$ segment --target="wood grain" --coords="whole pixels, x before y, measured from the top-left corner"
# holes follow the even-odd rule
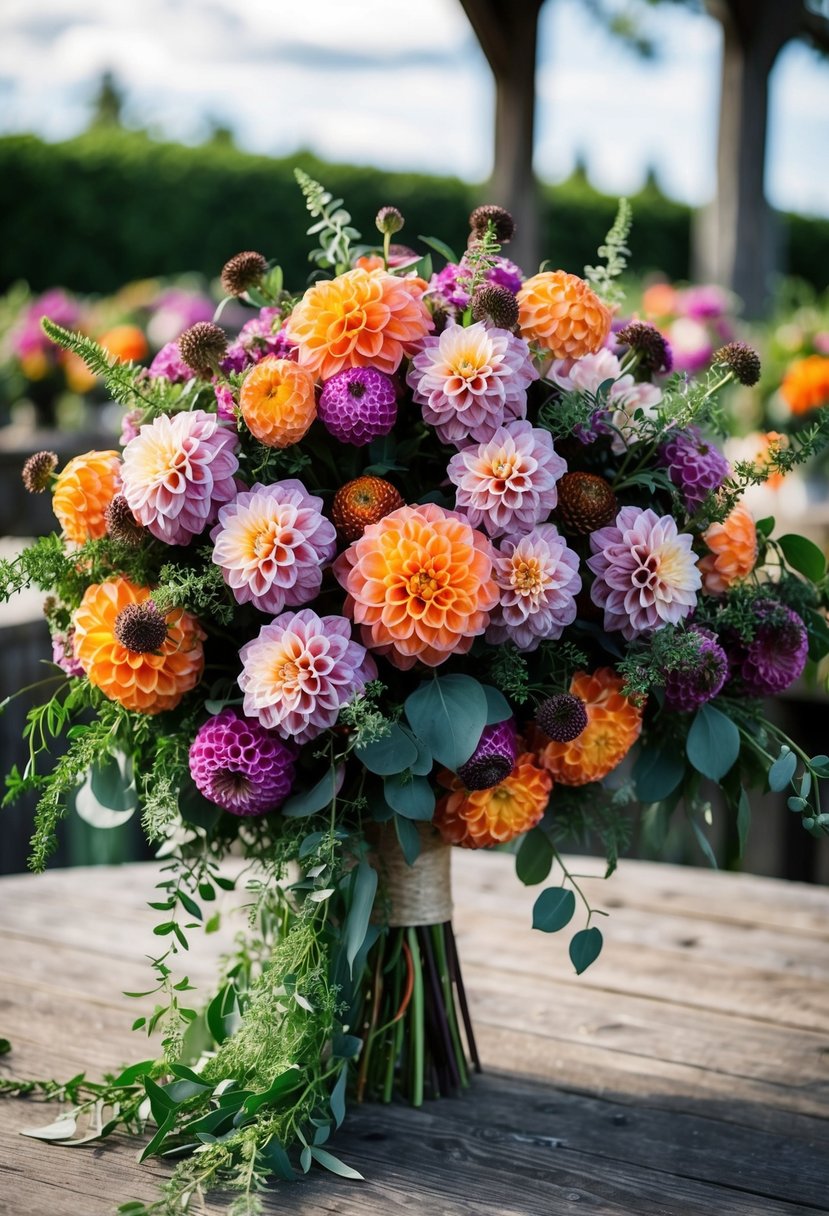
[[[456,928],[486,1072],[462,1100],[428,1104],[424,1109],[366,1107],[351,1113],[335,1149],[368,1177],[361,1185],[317,1174],[266,1199],[264,1211],[372,1216],[533,1216],[588,1212],[600,1216],[785,1216],[829,1211],[829,999],[829,895],[822,889],[627,861],[606,887],[593,876],[584,882],[591,899],[609,910],[605,952],[593,970],[576,978],[566,956],[566,941],[530,930],[531,907],[539,889],[522,890],[508,855],[461,854],[455,858]],[[128,1028],[142,1006],[119,993],[146,986],[146,955],[156,947],[144,901],[151,897],[156,867],[135,865],[0,879],[0,1034],[12,1040],[14,1051],[0,1061],[3,1074],[68,1076],[85,1069],[92,1076],[148,1053],[145,1041]],[[106,1216],[127,1198],[149,1198],[166,1171],[159,1163],[137,1165],[135,1144],[121,1139],[95,1148],[63,1149],[20,1137],[19,1128],[51,1122],[56,1110],[37,1101],[0,1102],[0,1213],[4,1216]],[[193,932],[193,950],[181,965],[196,983],[209,989],[217,957],[233,937],[235,896],[226,898],[223,928],[212,939]],[[597,875],[596,862],[571,858],[581,872]],[[228,1206],[217,1199],[208,1211],[220,1213]]]

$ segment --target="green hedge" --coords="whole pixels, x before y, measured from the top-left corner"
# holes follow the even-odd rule
[[[345,199],[358,227],[369,236],[377,206],[393,202],[406,214],[405,238],[432,232],[458,247],[465,243],[467,213],[482,196],[482,189],[453,178],[385,172],[371,168],[322,163],[305,152],[281,160],[251,155],[225,145],[190,147],[153,141],[143,134],[115,130],[90,133],[62,144],[47,144],[32,136],[0,137],[0,177],[10,188],[2,192],[0,215],[4,237],[0,250],[0,290],[23,278],[37,291],[58,283],[80,292],[111,292],[129,280],[194,271],[213,277],[227,258],[241,248],[258,248],[281,261],[289,283],[304,282],[307,216],[291,173],[297,163]],[[544,254],[555,263],[576,270],[594,259],[596,247],[612,221],[616,200],[597,193],[579,175],[561,186],[544,188]],[[658,268],[673,278],[688,278],[691,212],[687,207],[668,201],[651,185],[634,200],[633,270],[642,273]],[[822,287],[829,278],[829,222],[792,217],[789,270]]]

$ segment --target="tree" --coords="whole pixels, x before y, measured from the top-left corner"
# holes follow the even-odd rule
[[[89,127],[94,130],[104,128],[122,127],[122,117],[125,98],[122,90],[112,72],[107,71],[101,77],[96,95],[92,103],[92,112]]]
[[[800,0],[706,0],[707,11],[720,22],[723,33],[723,47],[717,157],[717,188],[714,202],[701,214],[695,235],[694,274],[730,287],[743,301],[747,316],[760,316],[767,307],[772,276],[777,264],[777,242],[772,215],[764,194],[770,73],[782,48],[793,39],[805,38],[820,48],[829,51],[829,21],[826,14]]]

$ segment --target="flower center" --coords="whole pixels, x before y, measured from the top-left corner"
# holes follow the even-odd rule
[[[434,570],[416,572],[409,580],[407,585],[410,596],[424,600],[430,600],[440,588]]]
[[[252,547],[254,556],[257,560],[261,560],[272,555],[276,542],[277,534],[278,530],[276,525],[272,523],[267,526],[257,533],[254,538]]]
[[[360,381],[355,379],[348,384],[347,388],[348,394],[356,399],[360,399],[364,396],[366,389],[364,384]]]
[[[635,585],[641,587],[653,587],[658,581],[660,563],[659,558],[656,554],[649,552],[646,546],[634,546],[632,552],[640,563],[639,567],[632,573],[632,580]]]
[[[522,591],[527,592],[537,591],[542,586],[542,575],[538,560],[534,558],[520,560],[513,566],[512,584]]]
[[[492,476],[500,480],[506,480],[514,473],[517,460],[515,456],[508,456],[504,454],[496,458],[492,463]]]

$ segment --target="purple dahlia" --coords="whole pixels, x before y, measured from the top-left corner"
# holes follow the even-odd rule
[[[800,616],[787,606],[772,600],[758,600],[753,607],[757,623],[753,639],[748,642],[738,641],[730,650],[732,675],[749,695],[760,697],[778,694],[795,682],[804,670],[808,653],[808,638],[806,628]]]
[[[241,816],[259,816],[275,810],[291,792],[294,776],[294,754],[276,734],[231,708],[226,708],[201,725],[190,748],[189,763],[191,775],[197,787],[206,798],[230,813]]]
[[[517,734],[514,720],[512,718],[485,727],[475,750],[470,758],[458,768],[457,774],[467,790],[485,790],[497,786],[509,776],[515,766],[518,754]]]
[[[666,673],[665,684],[665,705],[667,709],[676,712],[692,712],[715,697],[723,687],[729,670],[728,657],[712,631],[693,625],[691,631],[699,638],[696,656],[685,665]]]
[[[666,470],[671,481],[679,490],[688,510],[694,510],[702,503],[708,492],[719,488],[730,474],[729,463],[719,449],[705,439],[697,427],[691,425],[687,429],[671,431],[659,450],[658,462]]]
[[[318,416],[328,431],[339,441],[356,446],[363,446],[391,431],[397,418],[397,401],[394,381],[386,374],[370,367],[352,367],[337,373],[326,382],[319,399]]]

